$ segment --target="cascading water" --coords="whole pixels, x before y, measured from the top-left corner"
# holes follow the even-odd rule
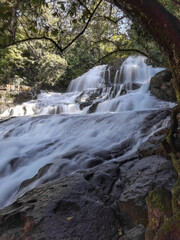
[[[150,78],[161,69],[148,66],[144,63],[144,58],[140,57],[130,57],[122,64],[121,68],[117,70],[114,81],[110,82],[110,78],[105,79],[107,66],[103,65],[94,68],[82,76],[72,81],[69,86],[67,93],[41,93],[36,100],[31,101],[7,110],[1,116],[1,118],[12,116],[21,116],[0,123],[0,150],[1,154],[0,169],[0,187],[1,191],[0,200],[0,208],[9,204],[25,192],[50,179],[74,173],[75,171],[93,166],[93,162],[102,164],[110,160],[117,160],[121,157],[130,154],[136,150],[140,144],[148,138],[148,135],[144,136],[141,131],[144,120],[151,111],[173,106],[172,104],[160,101],[148,93],[148,83]],[[149,130],[149,135],[157,129],[168,123],[163,121]],[[35,176],[44,166],[44,170],[40,177],[31,181],[25,181]]]

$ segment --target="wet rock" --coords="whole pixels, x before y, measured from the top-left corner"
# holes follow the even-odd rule
[[[93,104],[91,104],[93,105],[89,108],[88,113],[94,113],[96,110],[99,103],[98,102]]]
[[[150,85],[150,90],[151,94],[155,95],[158,98],[167,101],[172,101],[172,102],[176,101],[176,97],[172,82],[172,75],[170,71],[166,69],[158,73],[153,77],[151,78]]]
[[[89,102],[83,102],[79,104],[80,110],[81,110],[86,107],[91,105],[93,103]]]
[[[39,170],[38,172],[33,178],[25,180],[26,181],[23,181],[19,188],[19,192],[20,191],[27,187],[31,184],[39,179],[46,174],[52,164],[48,164],[46,165]]]
[[[141,84],[136,83],[132,83],[132,90],[136,90],[140,88],[141,86]]]
[[[140,145],[138,149],[138,152],[141,157],[145,157],[153,155],[160,155],[164,153],[162,153],[161,144],[166,137],[169,131],[170,125],[170,117],[171,111],[169,110],[163,110],[161,111],[155,111],[154,113],[150,114],[145,118],[141,132],[144,137],[147,137],[147,140]],[[149,135],[149,139],[147,136]]]
[[[47,239],[58,240],[71,239],[75,240],[84,239],[89,240],[96,239],[100,240],[111,239],[116,235],[118,231],[119,223],[114,212],[110,207],[106,206],[102,200],[96,195],[96,191],[92,185],[79,175],[73,175],[75,176],[63,178],[41,186],[27,193],[13,204],[0,211],[0,239],[10,239],[13,235],[13,239],[23,239]]]
[[[87,168],[91,168],[101,164],[104,162],[102,158],[96,158],[89,161],[91,162],[88,162],[87,167]]]

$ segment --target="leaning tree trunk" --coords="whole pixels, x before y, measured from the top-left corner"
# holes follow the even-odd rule
[[[172,190],[172,215],[170,219],[167,219],[163,226],[158,231],[155,237],[149,236],[148,229],[151,225],[150,222],[146,231],[146,240],[180,240],[180,23],[178,19],[170,13],[156,0],[111,0],[115,5],[125,11],[129,15],[134,18],[143,26],[146,31],[148,31],[158,43],[162,48],[162,50],[169,61],[169,65],[171,69],[173,77],[173,83],[176,94],[178,105],[173,109],[172,114],[172,125],[169,134],[163,144],[166,153],[170,156],[173,161],[173,164],[178,174],[178,178],[176,183]],[[152,233],[155,230],[151,229]],[[163,207],[163,202],[161,204]]]
[[[151,34],[161,47],[165,55],[169,61],[169,63],[173,76],[174,88],[175,88],[178,104],[180,104],[180,23],[178,19],[164,8],[157,0],[112,0],[113,3],[118,7],[122,9],[129,15],[134,18],[143,26],[146,31]]]

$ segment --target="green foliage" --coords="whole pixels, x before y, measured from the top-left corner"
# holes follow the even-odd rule
[[[148,63],[155,66],[160,66],[169,68],[168,67],[168,63],[166,59],[162,53],[160,48],[159,46],[154,40],[151,35],[146,32],[137,22],[133,22],[132,24],[131,22],[131,27],[128,31],[128,33],[130,40],[130,48],[133,48],[141,51],[146,54],[149,58],[147,61],[147,63]]]
[[[57,55],[47,53],[41,57],[38,62],[38,70],[37,79],[41,86],[42,85],[45,83],[46,86],[53,86],[58,82],[60,78],[63,74],[64,73],[67,66],[67,64],[66,60]]]
[[[66,82],[65,83],[66,88],[67,86],[71,80],[81,75],[88,70],[97,63],[97,59],[98,55],[97,56],[98,49],[93,48],[92,50],[90,47],[90,46],[85,47],[87,42],[87,41],[83,36],[79,41],[75,43],[74,47],[66,54],[67,64],[67,68],[65,73],[61,79],[61,83],[60,81],[59,85],[62,84],[62,81]]]
[[[82,74],[90,68],[97,64],[115,63],[120,58],[130,55],[135,52],[118,51],[121,49],[127,49],[129,48],[139,50],[144,53],[157,63],[163,66],[168,66],[158,46],[153,40],[136,22],[129,20],[122,12],[107,1],[102,1],[98,9],[93,16],[83,35],[66,50],[63,54],[63,59],[59,56],[60,52],[50,43],[43,41],[26,42],[5,50],[0,50],[0,83],[21,82],[30,85],[44,85],[51,86],[55,84],[66,86],[70,80]],[[23,39],[38,37],[46,37],[50,38],[57,43],[62,48],[66,47],[84,28],[88,20],[99,1],[93,0],[69,0],[65,1],[55,0],[29,0],[25,1],[11,0],[0,0],[0,47],[16,42]],[[160,0],[163,5],[171,12],[178,17],[179,13],[177,5],[168,0]]]
[[[50,49],[47,44],[42,41],[37,41],[30,44],[25,43],[18,46],[13,46],[7,49],[0,52],[0,84],[5,84],[9,83],[18,84],[26,84],[26,85],[42,87],[44,85],[49,86],[53,86],[58,80],[64,72],[67,66],[66,60],[62,58],[58,55],[54,53],[50,53],[46,50]]]

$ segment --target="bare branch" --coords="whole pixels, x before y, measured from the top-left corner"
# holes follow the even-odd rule
[[[60,51],[61,52],[62,52],[62,48],[52,39],[48,37],[31,37],[29,38],[20,40],[10,44],[8,44],[2,47],[0,47],[0,49],[4,49],[8,47],[13,46],[17,44],[20,44],[21,43],[30,41],[35,40],[44,40],[42,39],[47,40],[53,43]]]
[[[157,60],[154,59],[150,57],[145,53],[137,49],[118,49],[114,50],[113,52],[111,52],[104,56],[100,59],[97,61],[100,62],[104,59],[116,53],[121,52],[133,52],[138,53],[146,57],[151,59],[155,62],[158,63]]]
[[[113,23],[113,24],[117,24],[118,22],[124,18],[126,18],[124,16],[119,18],[116,20],[112,19],[112,18],[107,16],[103,16],[99,15],[99,16],[94,17],[97,18],[104,18],[102,19],[107,20]]]
[[[87,28],[91,20],[99,6],[103,0],[100,0],[96,7],[95,7],[88,20],[86,24],[80,33],[68,44],[63,48],[62,47],[62,52],[72,45],[85,31]]]
[[[69,47],[84,33],[88,26],[96,11],[100,5],[103,0],[100,0],[99,2],[94,9],[90,16],[81,32],[78,34],[77,34],[75,38],[63,48],[60,46],[59,46],[57,42],[51,38],[47,37],[43,36],[45,37],[30,37],[26,39],[24,39],[17,41],[14,42],[3,46],[1,47],[0,48],[0,49],[4,49],[11,46],[25,42],[33,40],[42,40],[42,39],[50,41],[56,46],[61,53],[63,52]]]

